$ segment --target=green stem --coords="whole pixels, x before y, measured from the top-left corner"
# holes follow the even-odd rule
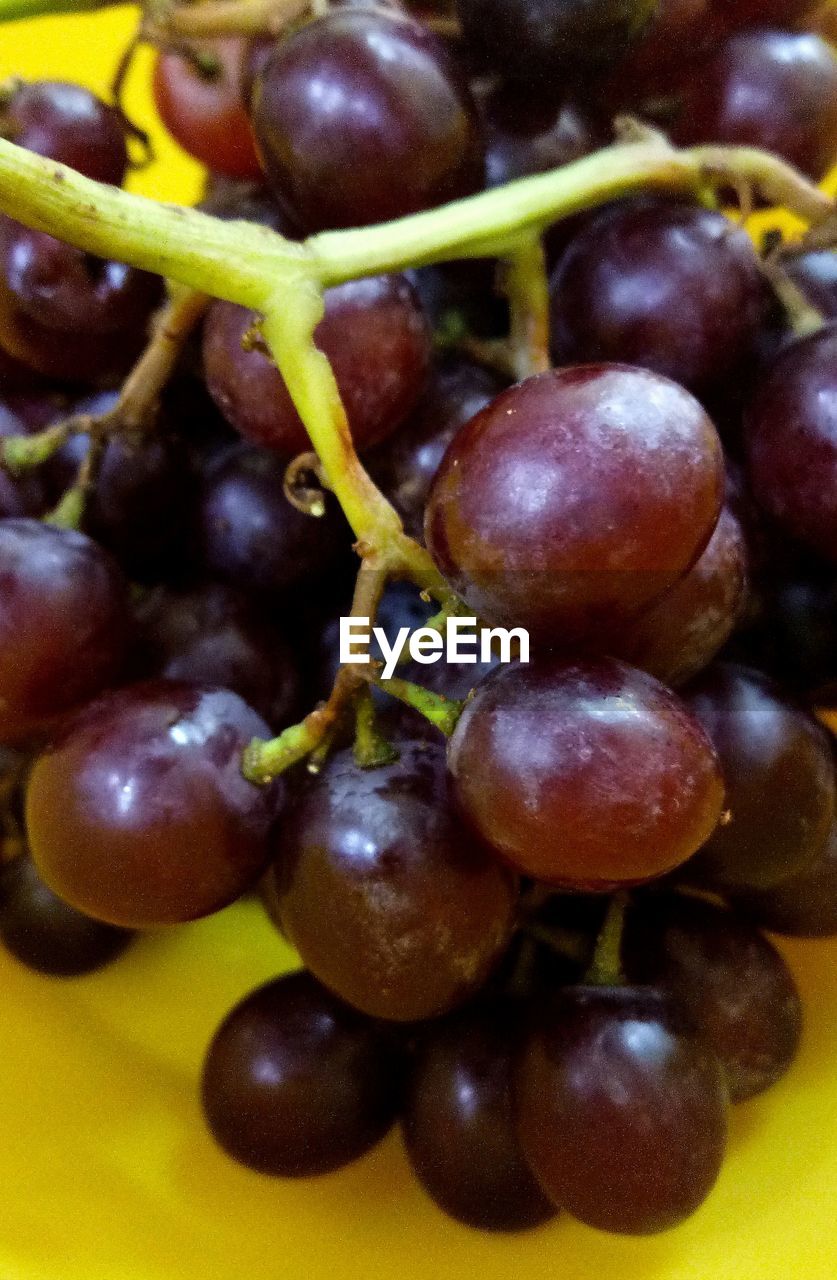
[[[399,753],[387,740],[378,729],[376,721],[376,711],[370,686],[365,686],[357,695],[355,706],[355,739],[353,752],[355,761],[360,768],[369,769],[392,763],[398,759]]]
[[[621,958],[622,939],[628,898],[627,891],[621,891],[614,894],[609,903],[607,913],[596,943],[593,959],[585,977],[586,982],[594,985],[617,986],[624,982]]]
[[[453,732],[465,706],[465,701],[451,699],[403,679],[394,677],[386,680],[382,679],[375,681],[381,689],[421,714],[446,736],[450,736]]]
[[[0,22],[27,19],[54,14],[78,14],[95,11],[103,8],[114,7],[124,0],[0,0]]]
[[[537,235],[526,239],[504,265],[503,287],[509,303],[511,316],[509,343],[514,376],[519,380],[547,371],[550,367],[550,352],[549,297],[545,255],[541,237]]]

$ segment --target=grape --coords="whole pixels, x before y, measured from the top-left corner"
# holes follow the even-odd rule
[[[420,540],[423,530],[424,512],[431,483],[441,463],[445,451],[461,426],[489,403],[502,387],[498,376],[479,366],[460,358],[451,357],[434,369],[429,386],[409,421],[367,460],[370,471],[402,518],[407,532]]]
[[[772,681],[753,670],[723,662],[710,669],[686,691],[686,702],[711,738],[720,759],[726,785],[729,820],[718,826],[689,870],[714,883],[729,888],[767,888],[812,864],[822,849],[832,821],[835,801],[834,770],[827,735],[814,719],[782,694]]]
[[[19,476],[14,476],[8,471],[0,467],[0,519],[38,515],[44,510],[44,495],[42,486],[37,476],[30,472]],[[5,437],[26,434],[26,426],[8,409],[0,403],[0,448]]]
[[[137,606],[143,674],[232,689],[275,729],[290,722],[299,700],[300,687],[294,658],[282,634],[269,618],[262,616],[244,596],[221,584],[206,584],[188,591],[156,590]]]
[[[131,940],[131,933],[89,918],[62,901],[42,882],[29,856],[21,855],[3,867],[0,873],[0,938],[4,946],[27,967],[54,976],[74,976],[92,972],[104,966],[123,952]]]
[[[717,1179],[725,1151],[727,1127],[727,1096],[720,1063],[703,1043],[684,1030],[679,1016],[664,996],[651,988],[569,988],[542,1014],[525,1049],[517,1079],[518,1113],[523,1150],[548,1195],[583,1223],[615,1233],[644,1234],[668,1229],[691,1215],[705,1199]]]
[[[284,930],[314,975],[350,1004],[373,1016],[405,1021],[431,1017],[459,1005],[482,985],[507,946],[515,908],[515,881],[467,832],[452,810],[441,747],[434,742],[399,741],[399,762],[366,772],[358,769],[349,750],[335,753],[320,774],[301,791],[275,839],[277,900]]]
[[[24,519],[0,520],[0,741],[15,741],[43,730],[51,720],[98,693],[119,676],[126,648],[128,616],[127,585],[109,555],[85,535]]]
[[[268,178],[282,206],[310,232],[326,228],[373,224],[431,207],[475,191],[482,183],[482,151],[475,106],[466,86],[441,41],[415,20],[370,9],[343,9],[308,24],[277,47],[253,87],[253,125]]]
[[[422,390],[430,358],[431,335],[415,292],[404,276],[378,276],[338,285],[325,293],[325,315],[315,331],[315,342],[330,359],[344,403],[357,449],[364,450],[394,432],[414,406]],[[204,327],[203,354],[207,384],[215,402],[232,425],[249,441],[289,455],[311,449],[311,442],[281,376],[269,356],[259,348],[241,346],[246,333],[252,331],[257,318],[253,311],[219,300],[211,308]]]
[[[651,677],[610,659],[569,665],[505,666],[483,680],[462,714],[449,744],[449,763],[458,802],[476,831],[514,865],[534,878],[575,888],[601,889],[651,879],[688,859],[710,835],[722,813],[723,789],[717,759],[705,734],[676,696]]]
[[[10,355],[45,376],[73,381],[88,381],[126,371],[144,345],[147,322],[160,297],[161,285],[159,278],[117,262],[101,260],[41,232],[25,228],[5,217],[0,220],[0,341]]]
[[[614,653],[674,687],[685,683],[707,667],[729,638],[742,613],[745,600],[747,553],[743,529],[728,507],[724,509],[708,546],[692,569],[664,596],[636,621],[628,626]]]
[[[492,87],[480,103],[486,137],[486,186],[491,187],[501,186],[516,179],[562,167],[588,153],[604,140],[601,128],[574,103],[558,105],[522,96],[518,85]]]
[[[520,80],[531,90],[534,82],[555,83],[556,78],[569,75],[580,79],[587,70],[618,60],[641,33],[655,8],[655,0],[456,0],[456,7],[469,51],[492,70]]]
[[[707,62],[700,64],[682,86],[682,106],[673,131],[674,140],[683,145],[704,142],[718,144],[756,146],[773,151],[817,180],[825,175],[837,154],[837,55],[824,40],[814,35],[761,30],[743,32],[727,40]]]
[[[576,360],[619,360],[649,368],[694,389],[703,389],[729,378],[751,356],[769,301],[752,241],[742,229],[717,212],[667,200],[638,199],[619,203],[587,222],[561,258],[551,283],[553,339],[557,355],[564,363]]]
[[[400,1071],[390,1041],[375,1024],[339,1002],[304,971],[271,981],[240,1002],[225,1019],[209,1047],[203,1071],[202,1100],[209,1127],[222,1148],[236,1160],[261,1173],[285,1176],[310,1176],[334,1170],[361,1156],[382,1138],[394,1120]]]
[[[86,88],[74,83],[44,80],[29,83],[15,79],[6,87],[0,110],[0,134],[26,149],[75,169],[91,179],[119,186],[124,179],[128,164],[125,123],[119,112],[99,99]]]
[[[261,177],[261,169],[242,95],[242,88],[248,45],[242,38],[190,41],[190,45],[206,63],[206,71],[176,51],[160,52],[155,65],[153,83],[154,101],[163,122],[176,140],[187,152],[215,172],[239,179],[255,179]]]
[[[719,516],[724,466],[716,431],[700,406],[685,390],[651,372],[617,365],[593,365],[549,372],[510,388],[463,426],[453,441],[431,486],[425,525],[427,544],[440,570],[477,615],[493,623],[528,627],[536,640],[568,648],[585,642],[606,648],[627,622],[679,580],[702,554]]]
[[[823,938],[837,935],[837,827],[832,826],[825,844],[815,861],[801,871],[769,889],[749,891],[736,896],[736,906],[742,908],[761,926],[775,932],[801,938]]]
[[[483,258],[459,260],[412,269],[406,273],[417,290],[424,310],[435,332],[443,335],[449,332],[458,335],[465,331],[479,337],[505,337],[509,330],[509,309],[507,301],[497,289],[497,260]]]
[[[470,1226],[497,1231],[516,1231],[536,1226],[555,1215],[555,1208],[540,1189],[522,1155],[516,1130],[512,1091],[512,1071],[515,1043],[519,1039],[515,1010],[504,1003],[493,1003],[452,1016],[426,1032],[409,1072],[402,1115],[403,1134],[412,1169],[427,1192],[446,1213]]]
[[[837,252],[830,250],[814,250],[789,259],[783,262],[784,269],[794,282],[800,286],[809,302],[829,320],[837,320]]]
[[[349,542],[342,521],[332,505],[322,519],[309,516],[297,511],[286,499],[283,489],[284,463],[272,453],[243,445],[218,458],[206,475],[201,508],[203,555],[208,572],[245,590],[267,593],[278,592],[303,579],[324,571]]]
[[[768,1089],[787,1072],[797,1052],[802,1028],[802,1012],[799,994],[785,962],[772,945],[754,927],[725,908],[697,898],[650,895],[630,910],[624,944],[627,968],[633,979],[664,987],[681,1008],[721,1062],[732,1102],[741,1102]]]
[[[645,100],[665,99],[674,94],[684,66],[694,62],[709,51],[719,38],[723,28],[718,16],[713,13],[711,0],[659,0],[638,41],[636,41],[598,89],[598,96],[608,104],[641,103]]]
[[[34,764],[26,797],[26,820],[32,856],[43,880],[72,906],[108,923],[136,928],[175,923],[209,914],[234,900],[257,879],[268,859],[267,836],[283,795],[281,780],[262,790],[243,778],[240,754],[253,738],[270,736],[266,723],[233,692],[176,682],[158,681],[129,686],[96,700],[75,716]]]
[[[751,26],[766,26],[775,25],[787,28],[810,13],[816,6],[816,0],[711,0],[712,7],[717,11],[728,28],[733,30]]]
[[[185,566],[194,548],[196,482],[185,447],[168,422],[161,418],[150,430],[135,432],[122,431],[107,440],[95,486],[85,507],[83,529],[113,553],[131,577],[145,581],[172,574],[178,566]],[[74,434],[51,458],[44,472],[55,502],[73,484],[91,443],[88,434]],[[117,391],[96,393],[74,403],[73,413],[98,415],[111,411],[117,404]]]
[[[783,527],[832,561],[837,560],[837,363],[837,325],[831,325],[787,347],[764,377],[747,412],[746,433],[747,472],[756,499]]]

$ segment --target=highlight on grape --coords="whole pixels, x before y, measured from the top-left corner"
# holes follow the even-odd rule
[[[383,659],[382,678],[388,680],[394,676],[406,649],[410,659],[420,664],[434,664],[444,657],[446,663],[489,663],[493,658],[503,664],[514,662],[528,664],[530,660],[530,638],[528,630],[522,627],[511,628],[482,626],[474,616],[454,616],[445,618],[444,633],[430,625],[411,630],[408,626],[400,627],[391,642],[382,626],[370,627],[370,617],[342,616],[339,623],[340,663],[370,664],[369,644],[373,641],[379,646]]]

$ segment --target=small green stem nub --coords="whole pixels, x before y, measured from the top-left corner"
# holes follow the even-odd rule
[[[624,983],[621,952],[626,909],[628,904],[628,892],[623,890],[614,894],[609,903],[607,913],[596,943],[593,959],[584,980],[591,985],[618,986]]]
[[[370,687],[366,686],[358,692],[355,705],[355,739],[353,752],[355,761],[360,768],[366,769],[379,767],[397,761],[399,753],[380,732],[376,722],[376,712]]]
[[[447,737],[452,734],[465,706],[465,700],[454,700],[433,692],[421,686],[400,678],[393,677],[389,679],[380,679],[375,682],[384,691],[421,714]]]

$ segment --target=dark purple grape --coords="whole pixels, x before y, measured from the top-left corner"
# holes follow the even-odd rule
[[[718,384],[738,370],[753,351],[769,299],[752,242],[743,230],[718,212],[668,200],[640,199],[619,203],[587,222],[561,258],[551,283],[554,350],[561,361],[617,360],[649,368],[695,390]]]
[[[785,260],[782,265],[793,281],[801,288],[807,299],[828,320],[837,320],[837,253],[833,250],[813,250]]]
[[[655,0],[456,0],[456,10],[463,28],[467,48],[480,62],[494,71],[521,81],[530,92],[534,81],[542,80],[551,86],[568,77],[583,78],[584,73],[620,59],[639,36],[655,8]]]
[[[699,143],[754,146],[775,152],[818,181],[826,174],[837,154],[837,54],[819,36],[774,30],[755,30],[733,35],[706,62],[700,63],[681,87],[682,103],[674,131],[675,140],[684,145]]]
[[[616,365],[593,365],[547,372],[508,389],[461,428],[449,448],[430,489],[425,528],[428,546],[442,573],[477,614],[493,623],[529,628],[537,642],[567,648],[583,643],[607,648],[612,637],[683,576],[703,552],[720,514],[724,464],[717,433],[699,404],[684,389],[648,371]]]
[[[349,544],[349,535],[335,507],[330,505],[325,517],[318,518],[302,514],[289,503],[283,491],[284,461],[271,452],[243,445],[214,461],[206,476],[201,506],[202,552],[208,573],[245,590],[273,593],[326,570]]]
[[[259,877],[269,857],[267,836],[283,795],[282,781],[262,789],[245,780],[241,771],[241,754],[252,738],[270,736],[267,724],[233,692],[174,682],[159,681],[129,686],[96,700],[75,716],[33,765],[26,797],[26,821],[30,847],[38,871],[49,887],[77,909],[109,923],[136,928],[175,923],[209,914],[233,901]]]
[[[80,84],[46,80],[28,82],[14,79],[3,96],[0,111],[0,134],[21,147],[66,165],[97,181],[121,186],[128,166],[127,131],[124,119],[117,109],[108,105]]]
[[[556,1209],[540,1188],[523,1157],[517,1135],[512,1090],[512,1068],[519,1035],[517,1011],[508,1003],[493,1002],[447,1018],[425,1033],[410,1067],[402,1113],[402,1130],[412,1169],[425,1190],[446,1213],[470,1226],[492,1231],[515,1231],[532,1228],[554,1216]]]
[[[790,701],[771,680],[752,670],[726,662],[716,665],[686,690],[685,700],[710,737],[719,756],[726,786],[727,818],[717,828],[688,870],[718,886],[736,889],[768,888],[811,865],[821,852],[831,826],[835,802],[834,768],[827,734],[809,714]]]
[[[277,46],[253,86],[253,125],[267,175],[280,203],[308,232],[326,228],[368,225],[426,209],[473,192],[482,185],[483,157],[476,110],[465,83],[442,42],[421,24],[407,17],[369,9],[340,9],[308,24]]]
[[[0,519],[38,515],[43,512],[45,505],[43,487],[36,473],[29,471],[17,476],[0,466]],[[0,449],[6,437],[26,434],[26,425],[11,411],[0,403]]]
[[[116,262],[99,259],[39,231],[34,231],[3,217],[0,221],[0,342],[10,355],[44,376],[76,382],[87,381],[125,372],[142,348],[150,314],[161,298],[160,278]]]
[[[449,744],[449,764],[459,805],[474,829],[518,869],[535,878],[576,888],[602,889],[651,879],[687,860],[711,834],[721,814],[723,790],[717,759],[704,732],[675,695],[649,676],[617,662],[606,660],[573,665],[504,666],[483,680],[464,710]]]
[[[0,741],[14,741],[42,730],[55,718],[94,696],[118,677],[125,657],[128,622],[127,584],[109,555],[85,535],[24,519],[0,520]]]
[[[399,761],[374,770],[359,770],[349,750],[334,754],[318,776],[301,790],[275,838],[276,893],[283,929],[315,976],[350,1004],[373,1016],[408,1021],[435,1016],[460,1004],[483,985],[508,944],[516,904],[516,882],[467,831],[453,811],[446,778],[443,749],[437,742],[399,741]]]
[[[783,527],[832,561],[837,560],[837,325],[831,325],[787,347],[761,382],[747,411],[746,430],[747,473],[756,499]]]
[[[726,643],[743,612],[747,579],[747,549],[741,524],[728,508],[724,509],[709,544],[695,565],[674,587],[635,622],[627,626],[620,641],[614,647],[614,653],[673,687],[682,685],[708,666]]]
[[[362,451],[391,434],[413,408],[423,388],[430,358],[431,335],[416,294],[404,275],[370,277],[338,285],[325,293],[325,315],[315,331],[315,341],[331,362],[345,406],[356,447]],[[278,370],[264,350],[242,346],[247,332],[252,331],[258,317],[246,308],[218,300],[211,308],[204,325],[203,358],[208,387],[217,405],[236,430],[250,442],[290,455],[311,449],[311,442]]]
[[[363,1155],[383,1137],[395,1118],[401,1073],[391,1038],[375,1023],[339,1002],[304,970],[274,980],[242,1000],[225,1019],[209,1047],[203,1071],[202,1088],[203,1109],[214,1138],[231,1157],[262,1174],[297,1177],[322,1174],[338,1168]]]
[[[680,1014],[660,992],[646,987],[579,987],[566,989],[540,1016],[525,1048],[517,1078],[517,1100],[522,1149],[550,1198],[585,1224],[616,1233],[646,1234],[668,1229],[690,1216],[708,1196],[719,1174],[725,1151],[727,1132],[727,1095],[722,1069],[714,1054],[684,1027]]]
[[[558,168],[582,157],[604,142],[604,130],[575,103],[556,104],[522,94],[518,85],[491,88],[480,103],[486,139],[486,186],[491,187],[501,186],[516,179]]]
[[[801,999],[785,961],[759,930],[726,908],[695,897],[650,895],[629,910],[623,950],[627,971],[633,980],[662,986],[684,1012],[718,1058],[724,1070],[731,1101],[742,1102],[770,1088],[787,1072],[798,1050],[802,1027]]]
[[[749,891],[736,896],[735,906],[742,909],[760,926],[778,933],[800,938],[825,938],[837,935],[837,827],[833,826],[824,846],[814,863],[770,889]]]
[[[706,54],[721,37],[723,25],[711,10],[712,0],[660,0],[641,34],[612,71],[603,85],[598,86],[597,96],[609,106],[617,107],[629,104],[655,105],[674,96],[684,68]]]
[[[816,6],[818,0],[710,0],[711,7],[716,11],[729,29],[733,30],[753,26],[775,25],[787,28],[810,13]]]
[[[123,952],[131,940],[131,933],[90,918],[67,904],[42,882],[29,856],[21,855],[0,870],[0,939],[9,952],[29,968],[54,976],[76,976],[92,972],[104,966]]]
[[[299,702],[300,684],[294,657],[282,632],[245,597],[221,584],[206,584],[188,591],[156,590],[138,604],[136,611],[139,628],[139,661],[146,675],[230,689],[241,697],[275,730],[289,723]]]
[[[407,274],[417,291],[423,308],[431,323],[434,332],[442,336],[451,335],[456,340],[466,333],[482,338],[506,337],[509,330],[509,306],[498,286],[498,265],[495,259],[482,258],[451,261],[409,270]]]
[[[499,377],[478,365],[455,357],[447,360],[434,371],[428,388],[408,422],[367,460],[370,471],[403,519],[407,532],[420,539],[423,533],[424,512],[431,483],[440,465],[446,449],[462,425],[487,405],[503,387]]]

